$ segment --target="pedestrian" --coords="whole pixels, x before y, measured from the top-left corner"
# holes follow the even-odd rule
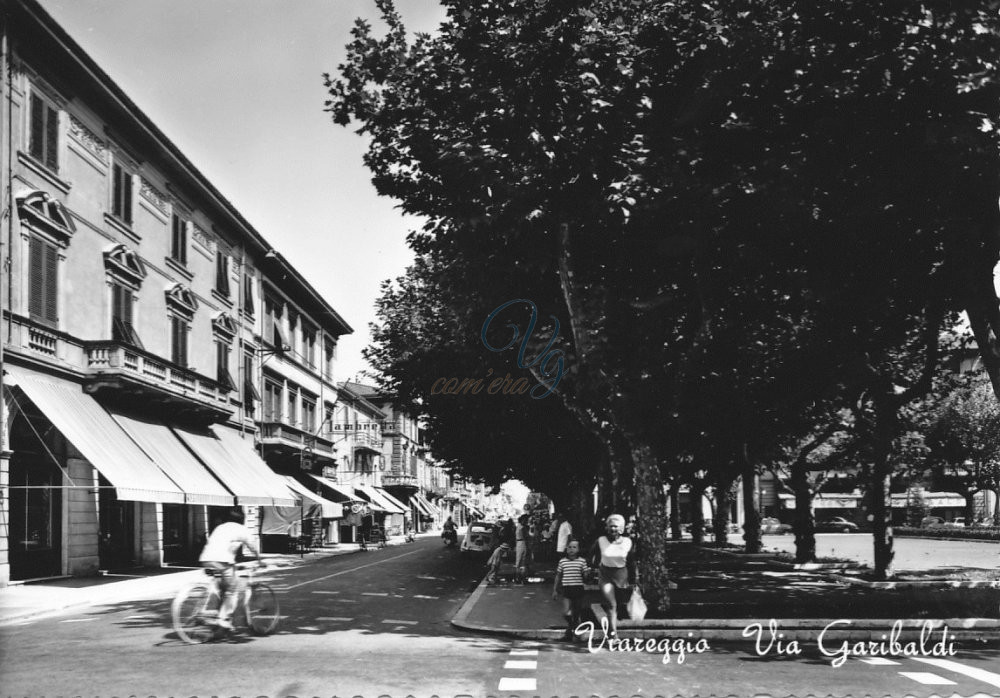
[[[518,524],[515,530],[515,583],[520,584],[524,584],[527,577],[528,565],[528,539],[529,529],[528,524],[530,518],[526,515],[521,515],[518,520]]]
[[[556,538],[556,552],[558,560],[565,557],[565,548],[573,533],[573,528],[568,519],[563,519],[559,526]]]
[[[486,584],[491,585],[498,583],[500,569],[503,562],[511,550],[511,546],[506,542],[501,542],[491,555],[487,563],[488,570],[486,578]]]
[[[219,524],[210,534],[199,558],[200,566],[219,576],[219,586],[222,598],[216,622],[220,628],[232,630],[233,626],[230,619],[237,604],[236,596],[238,581],[235,564],[237,555],[244,546],[260,561],[260,554],[251,542],[251,532],[244,526],[245,514],[241,508],[233,508],[228,512],[227,521]]]
[[[567,628],[562,639],[573,642],[575,628],[581,623],[585,610],[585,580],[589,572],[587,562],[578,556],[579,550],[579,542],[571,538],[567,543],[565,551],[565,557],[558,562],[553,592],[553,600],[562,595],[563,603],[563,615],[567,623]]]
[[[617,639],[618,608],[627,602],[627,592],[635,587],[636,573],[634,547],[631,539],[623,535],[625,520],[622,515],[614,514],[607,517],[605,524],[606,534],[598,538],[591,550],[592,565],[599,570],[598,581],[604,600],[602,605],[608,617],[609,625],[608,637]]]

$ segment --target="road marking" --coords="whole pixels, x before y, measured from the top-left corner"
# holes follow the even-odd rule
[[[538,656],[538,650],[534,649],[512,649],[509,653],[513,656]]]
[[[315,619],[319,621],[342,622],[349,622],[355,620],[350,617],[318,617]]]
[[[418,621],[400,620],[386,619],[381,621],[384,624],[393,624],[414,625],[418,624]]]
[[[386,593],[364,592],[361,595],[370,596],[386,597],[390,594]]]
[[[81,619],[70,619],[59,621],[63,623],[88,622],[96,620],[96,618],[83,618]]]
[[[522,690],[533,691],[537,690],[537,682],[535,678],[501,678],[498,689],[502,691],[507,690],[511,691],[518,690]]]
[[[419,595],[414,595],[413,598],[426,599],[436,600],[440,598],[439,596]]]
[[[949,660],[921,657],[912,657],[913,660],[925,663],[940,668],[949,670],[984,682],[992,685],[996,687],[1000,687],[1000,674],[973,667],[968,666]]]
[[[290,586],[289,589],[294,589],[309,584],[336,577],[390,561],[411,555],[423,552],[422,550],[415,550],[390,557],[363,565],[358,566],[350,569],[344,570],[311,580],[308,580],[295,585]]]
[[[338,594],[342,593],[339,591],[319,590],[315,590],[310,593],[315,594]]]
[[[925,685],[955,685],[955,682],[944,678],[932,673],[924,672],[899,672],[899,674]]]
[[[874,665],[881,665],[885,666],[892,665],[899,665],[900,663],[885,658],[879,657],[872,658],[868,658],[859,660],[867,664]]]
[[[129,616],[125,617],[126,620],[139,619],[151,619],[155,617],[156,616],[144,615],[131,615],[133,616]]]
[[[504,664],[504,669],[537,669],[537,661],[527,660],[509,660]]]

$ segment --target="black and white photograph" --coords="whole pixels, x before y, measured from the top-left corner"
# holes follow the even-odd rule
[[[0,697],[497,698],[1000,697],[1000,0],[944,3],[672,0],[0,0]]]

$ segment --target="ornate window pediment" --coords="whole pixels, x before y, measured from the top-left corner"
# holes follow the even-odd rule
[[[115,244],[104,251],[105,270],[111,275],[133,287],[138,288],[147,274],[145,266],[136,252],[130,249],[123,244]]]
[[[53,198],[46,192],[38,190],[30,190],[16,196],[16,203],[20,219],[25,223],[46,233],[62,246],[66,246],[75,232],[75,226],[70,216],[61,202]]]
[[[186,286],[178,282],[169,286],[166,290],[166,299],[168,307],[174,311],[190,319],[196,313],[198,306],[198,302],[192,291]]]
[[[215,332],[228,339],[232,339],[236,334],[237,330],[237,326],[236,322],[231,315],[223,311],[221,311],[212,318],[212,325]]]

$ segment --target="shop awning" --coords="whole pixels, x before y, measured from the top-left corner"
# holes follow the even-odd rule
[[[235,498],[177,437],[165,424],[139,417],[120,413],[115,410],[108,410],[113,418],[158,467],[174,481],[185,494],[185,503],[196,505],[233,506]]]
[[[484,512],[476,506],[470,503],[464,502],[463,501],[463,505],[471,512],[479,516],[485,516]]]
[[[329,500],[310,490],[293,477],[289,476],[282,476],[292,490],[300,496],[311,502],[320,506],[322,518],[329,518],[334,519],[343,518],[343,508],[341,504]]]
[[[371,509],[377,513],[387,513],[391,514],[402,513],[397,511],[395,507],[381,497],[371,486],[359,484],[353,484],[355,490],[362,499],[368,502]]]
[[[427,516],[434,517],[435,515],[427,501],[419,495],[412,495],[410,500],[420,512]]]
[[[169,478],[131,438],[96,400],[83,392],[81,386],[67,380],[33,372],[7,364],[5,371],[22,391],[65,437],[114,487],[120,500],[172,503],[184,503],[185,496],[179,485]]]
[[[332,493],[332,496],[344,502],[364,502],[365,500],[354,492],[353,488],[341,485],[325,477],[309,474],[310,477],[315,480]]]
[[[398,509],[400,513],[409,513],[409,506],[392,495],[383,488],[378,487],[374,487],[375,491],[383,498]]]
[[[249,442],[243,439],[234,431],[226,427],[214,426],[205,431],[194,431],[184,428],[170,427],[176,434],[236,497],[238,504],[253,506],[297,506],[297,501],[284,481],[272,471],[253,449]]]

